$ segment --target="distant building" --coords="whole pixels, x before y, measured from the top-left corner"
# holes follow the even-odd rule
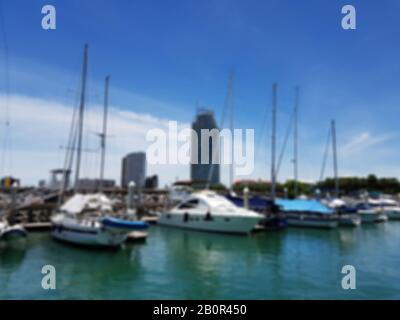
[[[51,189],[56,190],[61,188],[63,182],[64,176],[65,174],[65,183],[64,188],[68,189],[70,185],[70,178],[71,170],[63,169],[54,169],[50,171],[50,181],[48,187]]]
[[[205,109],[199,109],[191,128],[197,133],[197,142],[195,145],[192,138],[192,150],[195,150],[197,144],[197,159],[192,156],[191,173],[191,179],[194,185],[201,187],[206,186],[208,181],[213,185],[220,183],[220,164],[212,164],[213,160],[213,148],[219,155],[219,133],[218,135],[215,144],[211,138],[203,144],[201,142],[201,129],[218,129],[218,127],[212,111]],[[204,147],[209,149],[209,155],[208,164],[201,164],[201,152]],[[215,163],[218,159],[214,159]]]
[[[39,180],[38,184],[38,188],[41,188],[42,189],[46,187],[46,180]]]
[[[158,187],[158,176],[156,175],[152,175],[154,176],[147,177],[145,180],[145,186],[143,186],[147,189],[157,189]]]
[[[136,186],[140,187],[144,187],[146,174],[146,152],[135,152],[127,155],[122,159],[121,187],[126,188],[131,180],[132,181],[135,182]]]
[[[83,178],[78,180],[77,188],[82,191],[95,191],[99,190],[101,181],[102,180],[98,179]],[[103,179],[102,182],[102,186],[105,190],[106,189],[114,188],[116,184],[115,180],[107,179]]]

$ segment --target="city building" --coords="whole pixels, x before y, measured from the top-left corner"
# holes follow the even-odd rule
[[[128,186],[129,182],[133,181],[138,187],[144,187],[146,174],[146,152],[134,152],[125,156],[122,160],[121,184],[121,187],[125,188]]]
[[[42,189],[46,188],[46,180],[42,179],[40,180],[39,180],[38,184],[38,188]]]
[[[219,155],[219,133],[214,139],[210,138],[206,141],[201,142],[201,130],[206,129],[210,130],[215,129],[219,130],[213,113],[211,110],[202,108],[197,110],[197,113],[195,119],[192,124],[192,128],[197,136],[192,137],[192,147],[191,180],[194,185],[198,187],[205,187],[209,181],[210,185],[220,184],[220,164],[215,162],[219,159],[218,155],[213,157],[213,153]],[[201,163],[202,148],[208,148],[208,163]],[[197,159],[195,151],[197,147]],[[196,143],[194,142],[196,137],[197,139]]]
[[[148,189],[157,189],[158,187],[158,177],[157,175],[153,175],[153,176],[146,177],[145,182],[145,188]]]

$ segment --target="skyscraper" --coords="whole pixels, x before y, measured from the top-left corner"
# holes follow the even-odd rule
[[[204,109],[198,109],[195,119],[192,124],[192,128],[197,135],[192,136],[192,154],[191,175],[191,179],[194,184],[202,187],[206,186],[208,181],[211,185],[220,183],[220,164],[214,162],[219,161],[219,130],[212,110]],[[207,130],[218,129],[218,134],[213,138],[209,137],[206,141],[202,141],[201,136],[202,138],[201,129],[209,129]],[[202,162],[202,151],[204,148],[208,148],[208,163],[204,163],[204,156]],[[197,138],[197,143],[193,140]],[[194,153],[197,149],[197,155]],[[213,160],[213,151],[215,152]]]
[[[146,152],[135,152],[127,155],[122,159],[121,187],[126,188],[131,181],[135,182],[136,186],[143,187],[145,182],[146,172]]]

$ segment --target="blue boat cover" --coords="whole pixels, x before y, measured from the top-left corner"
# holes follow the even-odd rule
[[[313,199],[296,199],[292,200],[286,199],[276,199],[276,204],[280,206],[282,211],[291,212],[307,212],[325,214],[331,214],[335,211],[318,201]]]
[[[106,217],[102,219],[102,222],[105,227],[106,226],[116,228],[126,229],[137,230],[147,229],[148,228],[148,224],[146,222],[142,221],[132,221],[120,219],[112,217]]]
[[[265,198],[254,196],[256,197],[253,197],[249,198],[249,207],[254,210],[263,210],[270,209],[273,205],[272,201]],[[232,202],[237,206],[242,207],[244,206],[244,202],[243,198],[229,195],[225,197]]]

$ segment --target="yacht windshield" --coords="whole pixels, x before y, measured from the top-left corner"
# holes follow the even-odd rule
[[[182,209],[191,209],[197,207],[198,203],[199,205],[199,200],[195,199],[188,201],[182,204],[177,208]]]

